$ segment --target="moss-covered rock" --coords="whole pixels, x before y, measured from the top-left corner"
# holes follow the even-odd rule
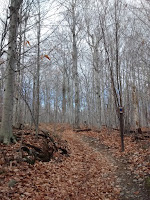
[[[17,181],[13,179],[11,179],[8,184],[9,187],[14,187],[16,185]]]
[[[145,186],[149,193],[150,193],[150,176],[146,178],[145,181]]]

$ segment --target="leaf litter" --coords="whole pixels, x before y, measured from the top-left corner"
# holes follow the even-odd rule
[[[36,161],[33,165],[26,162],[22,162],[18,159],[20,155],[19,156],[18,148],[20,148],[20,142],[7,146],[0,144],[0,150],[1,148],[0,157],[1,157],[0,164],[0,199],[5,200],[13,199],[18,200],[22,199],[43,200],[84,200],[124,200],[120,199],[121,185],[117,183],[118,177],[116,174],[117,166],[108,157],[92,148],[89,144],[83,141],[81,135],[73,132],[69,126],[59,125],[61,126],[57,126],[56,134],[54,138],[55,142],[60,147],[66,148],[69,152],[69,156],[65,156],[58,151],[54,152],[53,157],[49,162]],[[135,143],[131,145],[131,140],[127,138],[126,145],[127,148],[124,154],[119,151],[119,139],[118,135],[114,140],[114,136],[109,136],[104,132],[99,134],[92,132],[81,133],[84,135],[96,138],[105,145],[112,150],[112,154],[119,159],[129,154],[131,156],[128,160],[129,166],[136,169],[135,163],[137,163],[137,157],[141,152],[134,150],[138,148]],[[24,141],[36,145],[40,147],[42,141],[34,139],[35,137],[33,130],[22,130],[25,132],[30,132],[30,134],[24,134]],[[145,170],[144,173],[147,174],[147,160],[141,156],[138,165],[140,165],[140,162],[145,162],[144,166],[138,167],[139,172],[135,172],[139,175],[141,170]],[[52,126],[44,124],[40,126],[53,135],[53,130]],[[142,151],[142,155],[147,156],[147,149]],[[135,191],[135,195],[138,195],[139,191]],[[10,182],[15,183],[11,186]]]

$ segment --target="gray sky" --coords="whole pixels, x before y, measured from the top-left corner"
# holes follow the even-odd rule
[[[9,6],[8,5],[9,0],[0,0],[0,16],[4,13],[5,9]]]
[[[0,19],[5,19],[6,13],[7,7],[8,9],[8,4],[9,0],[0,0]],[[1,25],[2,25],[0,22],[0,27],[1,29]],[[1,31],[0,30],[0,32],[1,32]]]

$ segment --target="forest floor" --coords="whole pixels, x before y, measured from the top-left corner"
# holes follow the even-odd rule
[[[107,129],[104,129],[99,133],[95,131],[76,132],[72,130],[72,128],[66,125],[57,125],[55,129],[52,125],[44,124],[39,127],[51,133],[55,132],[56,135],[54,139],[59,151],[53,153],[52,159],[48,162],[37,161],[33,164],[29,164],[23,160],[22,163],[18,158],[20,155],[20,147],[24,141],[27,143],[36,145],[40,148],[43,144],[41,139],[35,139],[34,131],[29,129],[22,130],[22,136],[18,143],[7,146],[0,144],[0,200],[24,200],[28,199],[33,200],[149,200],[150,198],[149,194],[150,180],[150,142],[149,138],[141,141],[134,141],[132,136],[125,136],[125,150],[122,154],[120,150],[120,139],[118,131],[114,131],[109,134]],[[62,155],[61,148],[66,149],[67,154]],[[14,132],[18,132],[20,130],[14,130]]]

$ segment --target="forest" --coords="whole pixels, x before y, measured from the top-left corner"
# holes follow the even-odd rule
[[[0,200],[18,200],[22,199],[41,200],[95,200],[149,200],[150,196],[150,0],[144,0],[21,0],[0,0],[0,127]]]

